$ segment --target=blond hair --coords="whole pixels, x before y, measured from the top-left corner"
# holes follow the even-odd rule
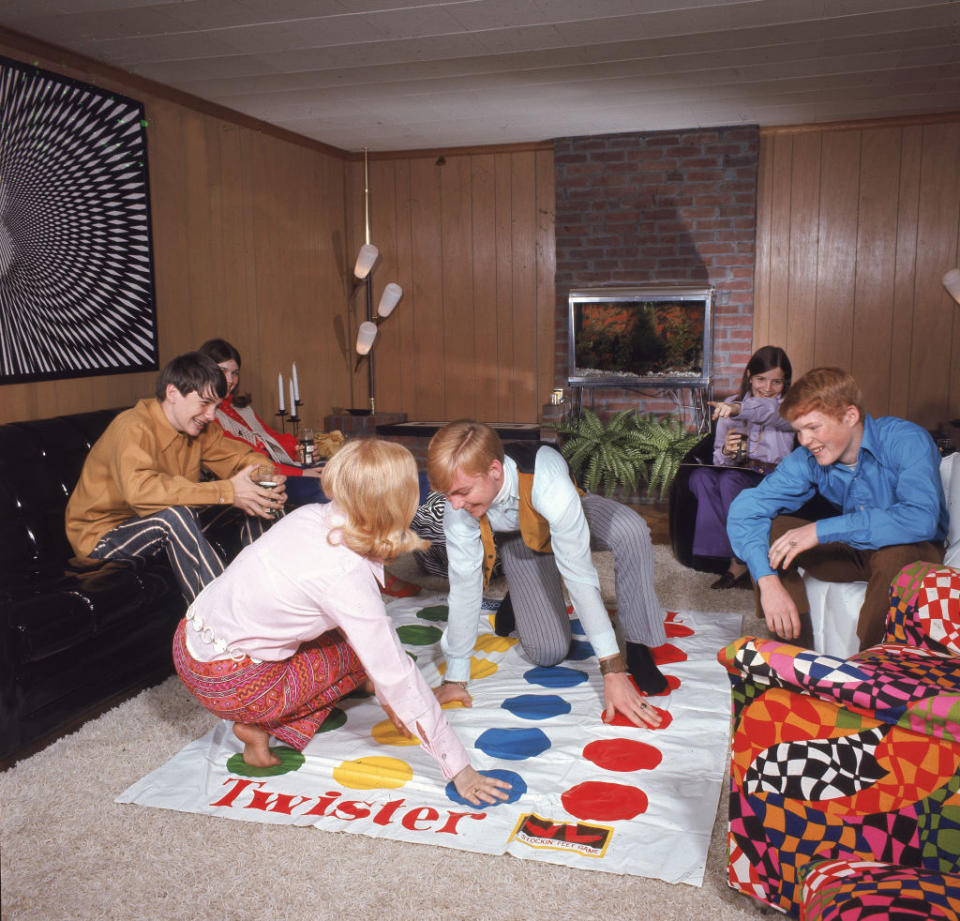
[[[801,416],[813,411],[817,411],[838,420],[842,419],[848,407],[853,405],[857,410],[862,421],[864,414],[862,393],[854,377],[846,370],[835,367],[821,367],[810,370],[791,386],[783,400],[780,410],[781,416],[791,422]]]
[[[428,545],[408,528],[418,507],[419,491],[417,466],[412,454],[402,445],[373,438],[351,440],[333,456],[324,469],[322,476],[323,490],[345,516],[347,521],[328,535],[328,542],[343,544],[362,556],[379,560],[389,560],[403,553],[424,548]]]
[[[427,468],[428,476],[433,489],[443,493],[447,492],[458,468],[469,477],[486,473],[494,459],[503,462],[504,452],[502,443],[496,432],[486,424],[469,420],[457,420],[446,425],[436,432],[429,442]]]

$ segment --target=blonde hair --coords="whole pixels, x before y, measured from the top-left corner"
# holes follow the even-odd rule
[[[838,420],[842,419],[847,408],[852,405],[857,409],[861,420],[864,416],[863,399],[862,393],[856,381],[848,371],[835,367],[821,367],[810,370],[792,385],[783,400],[780,410],[781,416],[791,422],[801,416],[813,411],[817,411]]]
[[[341,543],[362,556],[379,560],[387,560],[409,551],[423,549],[428,545],[409,528],[418,506],[419,488],[416,462],[409,450],[399,444],[374,438],[348,441],[325,466],[322,476],[322,489],[346,517],[346,523],[328,534],[329,543]]]
[[[447,493],[457,468],[470,477],[486,473],[494,459],[503,462],[504,452],[502,443],[496,432],[486,424],[469,420],[457,420],[446,425],[436,432],[429,442],[427,468],[428,476],[433,489],[443,493]]]

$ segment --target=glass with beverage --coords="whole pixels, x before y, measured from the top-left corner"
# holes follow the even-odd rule
[[[253,471],[252,478],[253,482],[266,489],[275,489],[281,485],[281,475],[279,469],[272,465],[260,465]],[[280,513],[280,508],[275,508],[270,510],[270,517],[274,518],[278,518]]]

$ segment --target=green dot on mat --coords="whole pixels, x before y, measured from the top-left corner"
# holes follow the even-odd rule
[[[317,731],[318,734],[332,731],[341,727],[345,724],[347,719],[345,711],[335,706],[328,715]]]
[[[449,610],[447,605],[437,605],[423,608],[416,613],[419,618],[431,621],[439,621],[446,622],[448,619]]]
[[[437,627],[413,624],[415,625],[403,625],[397,628],[397,634],[402,643],[423,646],[430,645],[439,641],[442,635],[442,631]]]
[[[298,770],[305,760],[305,755],[287,746],[271,747],[271,752],[280,758],[281,764],[267,767],[258,767],[247,765],[240,753],[236,753],[229,758],[226,764],[228,771],[238,775],[250,777],[263,777],[280,775]]]

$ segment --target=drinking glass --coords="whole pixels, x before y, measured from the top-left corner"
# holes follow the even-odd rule
[[[262,465],[255,468],[251,479],[260,486],[267,489],[276,489],[280,484],[280,473],[279,469],[272,465]],[[270,517],[275,518],[279,517],[280,511],[277,507],[270,510]]]

